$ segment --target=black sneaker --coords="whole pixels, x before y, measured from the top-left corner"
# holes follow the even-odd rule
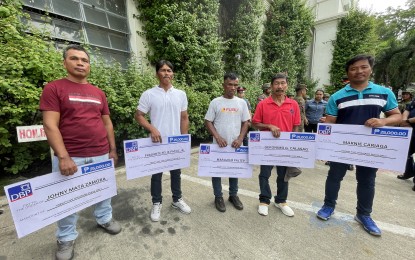
[[[413,177],[415,176],[411,176],[408,174],[401,174],[396,176],[398,177],[396,178],[403,180],[405,180]]]
[[[56,254],[56,260],[69,260],[73,258],[74,254],[74,244],[75,240],[71,241],[59,241],[58,239],[57,244],[58,248]]]
[[[115,235],[121,232],[122,229],[119,223],[116,221],[112,219],[110,221],[104,224],[98,224],[99,227],[103,228],[106,232],[110,234]]]
[[[226,207],[224,203],[223,197],[215,197],[215,206],[217,210],[221,212],[225,212],[226,211]]]
[[[229,199],[228,200],[233,204],[236,209],[241,210],[243,209],[243,205],[238,196],[234,195],[236,196],[229,196]]]

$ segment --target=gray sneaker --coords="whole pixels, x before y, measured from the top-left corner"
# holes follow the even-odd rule
[[[71,241],[59,241],[58,239],[57,244],[58,248],[56,254],[56,260],[69,260],[73,258],[74,254],[74,244],[75,240]]]
[[[119,223],[116,221],[112,219],[110,221],[104,224],[98,224],[99,227],[103,228],[106,232],[110,234],[115,235],[121,232],[122,229]]]

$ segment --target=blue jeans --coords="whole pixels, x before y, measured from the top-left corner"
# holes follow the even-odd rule
[[[78,219],[78,214],[74,213],[62,219],[57,222],[57,227],[56,236],[59,241],[71,241],[76,239],[78,235],[76,228],[76,224]],[[107,199],[96,204],[95,203],[94,215],[98,224],[104,224],[108,222],[112,219],[112,214],[111,199]],[[105,153],[104,155],[92,157],[72,157],[72,159],[76,165],[80,165],[107,160],[109,155]],[[59,172],[59,159],[55,156],[52,162],[52,172]]]
[[[260,167],[259,181],[260,189],[260,193],[259,197],[260,203],[270,204],[270,200],[272,195],[269,184],[269,177],[271,176],[271,172],[274,166],[262,165]],[[288,182],[285,182],[284,179],[286,172],[287,167],[283,166],[276,166],[277,176],[276,182],[277,184],[277,194],[275,197],[275,203],[285,203],[287,199],[288,193]]]
[[[223,196],[222,189],[221,181],[221,177],[212,177],[212,184],[214,192],[215,197],[221,197]],[[229,195],[232,196],[236,196],[238,191],[238,178],[229,178]]]
[[[376,173],[378,169],[374,168],[367,167],[361,166],[356,166],[356,173],[357,187],[356,191],[357,195],[357,214],[366,215],[370,215],[372,211],[373,201],[375,193],[375,183]],[[347,171],[349,164],[340,163],[336,162],[330,162],[330,167],[326,181],[325,188],[325,194],[324,205],[335,208],[336,202],[340,188],[340,184]]]
[[[177,202],[182,196],[181,187],[181,169],[171,170],[170,173],[171,187],[173,202]],[[158,203],[158,202],[162,203],[162,184],[161,182],[163,173],[158,173],[151,176],[151,190],[152,202],[154,203]]]

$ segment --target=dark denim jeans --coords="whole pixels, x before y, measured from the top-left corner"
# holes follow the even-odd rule
[[[262,165],[260,167],[259,181],[260,189],[260,193],[259,197],[260,203],[270,204],[270,202],[272,195],[270,188],[269,182],[269,178],[271,175],[272,170],[274,166]],[[275,197],[275,203],[285,203],[288,195],[288,182],[285,182],[284,179],[286,172],[287,167],[283,166],[276,166],[277,176],[276,182],[277,184],[277,194]]]
[[[171,188],[172,194],[173,202],[177,202],[182,196],[181,187],[181,169],[176,169],[178,170],[174,170],[170,171]],[[153,203],[162,202],[162,181],[161,183],[163,173],[158,173],[151,176],[151,191],[152,201]]]
[[[212,177],[212,184],[214,192],[215,197],[221,197],[223,196],[222,189],[221,181],[221,177]],[[232,196],[236,196],[238,191],[238,178],[229,178],[229,195]]]
[[[367,167],[361,166],[356,166],[356,173],[357,187],[356,191],[357,195],[357,214],[366,215],[370,215],[372,211],[373,201],[375,193],[375,183],[376,173],[378,169],[374,168]],[[340,188],[340,184],[347,171],[349,164],[340,163],[336,162],[330,162],[330,167],[326,181],[325,188],[325,194],[324,205],[335,208],[336,202]]]

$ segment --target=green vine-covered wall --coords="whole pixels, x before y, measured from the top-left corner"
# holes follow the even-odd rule
[[[275,0],[270,3],[270,7],[266,14],[266,20],[264,34],[262,38],[262,59],[263,61],[261,77],[264,82],[269,81],[272,75],[279,72],[286,72],[289,77],[289,82],[291,86],[295,85],[298,81],[304,81],[306,70],[306,60],[305,51],[311,40],[311,31],[314,19],[311,10],[303,0]]]
[[[375,54],[376,50],[377,37],[375,32],[375,19],[366,12],[357,9],[349,12],[349,14],[341,19],[339,23],[335,41],[333,44],[334,47],[333,52],[333,60],[330,69],[330,79],[332,86],[327,87],[326,90],[331,93],[334,92],[342,87],[342,79],[346,74],[344,67],[346,62],[355,55],[360,54]]]
[[[263,0],[242,0],[241,4],[238,7],[237,12],[227,31],[228,38],[227,47],[224,55],[225,67],[226,71],[233,71],[239,74],[243,80],[248,81],[258,80],[258,75],[260,68],[259,60],[261,35],[264,21],[264,5]]]
[[[170,1],[165,0],[159,1],[135,0],[136,5],[139,12],[138,18],[143,24],[143,32],[138,32],[148,40],[148,59],[152,64],[161,59],[166,59],[172,62],[175,66],[176,75],[179,80],[199,91],[212,92],[212,81],[216,80],[221,78],[223,73],[223,64],[222,60],[223,50],[223,44],[218,34],[219,24],[218,16],[219,2],[214,0],[196,0],[182,1],[178,0]]]

